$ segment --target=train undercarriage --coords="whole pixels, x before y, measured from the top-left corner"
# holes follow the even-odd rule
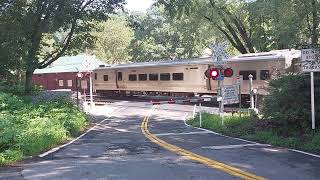
[[[169,92],[147,91],[136,91],[116,90],[96,90],[97,97],[105,98],[112,97],[141,97],[151,101],[167,100],[178,99],[185,99],[199,97],[205,96],[208,97],[212,97],[212,101],[208,102],[203,102],[205,106],[206,105],[214,106],[218,106],[217,97],[216,99],[217,95],[216,93],[202,93],[180,92]],[[242,94],[241,97],[241,103],[242,107],[246,108],[250,107],[250,95],[248,94]],[[264,96],[260,95],[257,98],[258,102],[257,106],[261,106],[262,101],[263,97]],[[232,105],[226,105],[228,106],[233,107],[237,107],[240,105],[238,104],[234,104]]]

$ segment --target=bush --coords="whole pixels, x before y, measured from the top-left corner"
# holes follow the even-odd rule
[[[262,112],[265,118],[271,120],[272,122],[278,129],[281,134],[288,134],[299,131],[302,133],[306,130],[311,126],[311,117],[310,113],[311,109],[310,102],[310,78],[308,75],[298,74],[287,74],[269,82],[269,91],[270,95],[266,96],[264,100],[264,104]],[[320,93],[319,84],[320,78],[318,73],[315,79],[316,82],[315,87],[315,96],[316,104],[320,99]],[[320,110],[320,106],[316,106],[319,115]],[[320,125],[320,121],[317,121],[318,125]]]
[[[4,93],[0,93],[0,109],[1,107],[0,116],[0,164],[7,164],[18,160],[27,155],[27,156],[36,154],[52,147],[68,139],[68,137],[77,135],[87,126],[87,116],[71,103],[63,99],[59,99],[51,102],[41,102],[34,104],[28,101],[24,101],[22,98]]]
[[[4,152],[0,152],[0,165],[3,164],[10,164],[23,158],[23,153],[19,150],[14,150],[8,149],[10,150],[5,150]]]
[[[59,143],[63,140],[67,139],[67,132],[65,128],[61,124],[51,120],[52,119],[44,118],[36,118],[31,120],[30,120],[27,126],[23,128],[23,131],[19,133],[18,137],[17,138],[17,145],[22,151],[24,155],[31,155],[53,147],[55,145]]]
[[[23,96],[24,95],[24,91],[25,89],[23,84],[15,84],[4,81],[0,81],[0,92],[2,92],[12,94],[19,96]],[[32,95],[36,95],[43,91],[43,88],[39,86],[35,85],[33,85],[32,88]]]
[[[305,147],[306,149],[311,150],[320,150],[320,133],[317,134],[316,134],[312,137],[311,141],[306,144]]]
[[[19,98],[16,96],[11,96],[10,94],[2,93],[0,91],[0,113],[1,111],[12,110],[17,110],[21,109],[23,105],[23,101]]]

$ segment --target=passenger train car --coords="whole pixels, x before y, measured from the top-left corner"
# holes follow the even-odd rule
[[[189,96],[209,94],[217,94],[217,81],[205,77],[205,71],[209,68],[215,67],[212,58],[198,58],[194,59],[168,61],[137,63],[116,65],[111,67],[101,67],[94,70],[94,91],[98,94],[106,95],[107,94],[114,94],[131,95],[140,94],[178,96]],[[243,75],[243,81],[241,91],[242,94],[249,94],[249,74],[253,74],[253,86],[258,90],[258,94],[265,95],[266,93],[267,81],[272,75],[286,71],[296,71],[295,64],[300,56],[300,51],[296,50],[281,50],[279,51],[273,51],[265,53],[258,53],[241,55],[233,57],[226,61],[225,66],[233,68],[234,76],[224,79],[224,85],[230,85],[235,84],[239,75]]]

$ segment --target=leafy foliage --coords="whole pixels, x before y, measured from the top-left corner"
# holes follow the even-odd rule
[[[35,104],[29,103],[18,97],[10,94],[0,93],[0,164],[7,164],[19,160],[25,156],[32,155],[50,148],[64,141],[69,137],[74,136],[83,131],[87,124],[87,116],[72,104],[62,99],[51,102],[43,102]]]
[[[92,52],[100,58],[108,63],[116,63],[127,62],[130,58],[128,54],[129,51],[128,48],[133,37],[133,31],[128,25],[128,23],[124,16],[113,16],[105,22],[97,23],[95,29],[96,30],[91,31],[91,35],[95,38],[95,42],[93,44]]]
[[[230,43],[234,47],[241,53],[245,53],[259,51],[267,51],[275,49],[280,49],[296,47],[305,43],[317,44],[319,42],[320,4],[318,0],[307,0],[303,1],[299,0],[258,0],[254,1],[222,0],[158,0],[158,4],[164,5],[168,13],[176,17],[188,16],[190,18],[206,19],[208,24],[212,24],[217,32],[224,36]]]
[[[0,79],[0,92],[8,93],[13,94],[19,96],[25,95],[24,94],[24,86],[21,84],[20,83],[14,84],[10,82],[6,81],[1,81]],[[43,90],[40,86],[34,85],[32,87],[32,95],[35,95],[39,93]]]
[[[264,107],[263,112],[264,118],[270,119],[274,125],[283,131],[282,133],[288,133],[292,131],[303,131],[308,129],[311,125],[311,121],[310,88],[310,78],[308,75],[298,74],[287,74],[269,82],[269,91],[270,95],[267,96],[264,101]],[[318,103],[320,99],[320,91],[319,87],[320,79],[318,73],[315,80],[316,81],[315,90],[315,99]],[[320,110],[320,107],[316,106],[316,110],[319,114]],[[318,125],[320,124],[318,120]]]
[[[147,14],[132,14],[129,18],[129,22],[135,31],[133,40],[130,46],[130,54],[132,57],[132,61],[140,61],[164,59],[185,58],[198,57],[202,55],[204,49],[209,46],[209,44],[214,37],[214,31],[211,30],[211,26],[196,18],[190,18],[186,16],[180,19],[167,15],[162,6],[148,10]]]
[[[123,0],[53,0],[49,1],[45,0],[17,0],[13,1],[1,1],[1,27],[5,27],[10,29],[0,30],[0,37],[6,37],[4,42],[1,42],[1,49],[4,53],[6,62],[9,62],[12,56],[15,61],[19,61],[18,65],[22,65],[24,70],[26,70],[26,79],[25,90],[27,94],[31,94],[32,75],[35,69],[41,69],[46,67],[55,61],[69,50],[76,35],[88,31],[90,27],[87,22],[106,20],[109,14],[122,7]],[[50,41],[49,36],[57,32],[67,32],[61,37],[55,36],[54,41]],[[20,43],[23,43],[20,49],[16,48]],[[8,52],[5,48],[10,45]],[[6,66],[11,63],[5,63]],[[14,49],[13,53],[9,52]],[[77,44],[81,45],[82,43]]]

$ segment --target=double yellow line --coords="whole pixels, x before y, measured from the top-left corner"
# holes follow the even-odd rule
[[[254,180],[265,180],[265,178],[246,172],[239,169],[222,163],[191,152],[176,146],[168,143],[160,139],[148,131],[148,124],[149,118],[151,114],[156,108],[156,106],[153,106],[148,115],[145,116],[141,125],[141,130],[144,135],[151,141],[156,144],[170,151],[180,155],[190,160],[199,162],[210,167],[227,173],[231,175],[239,177],[243,179]]]

